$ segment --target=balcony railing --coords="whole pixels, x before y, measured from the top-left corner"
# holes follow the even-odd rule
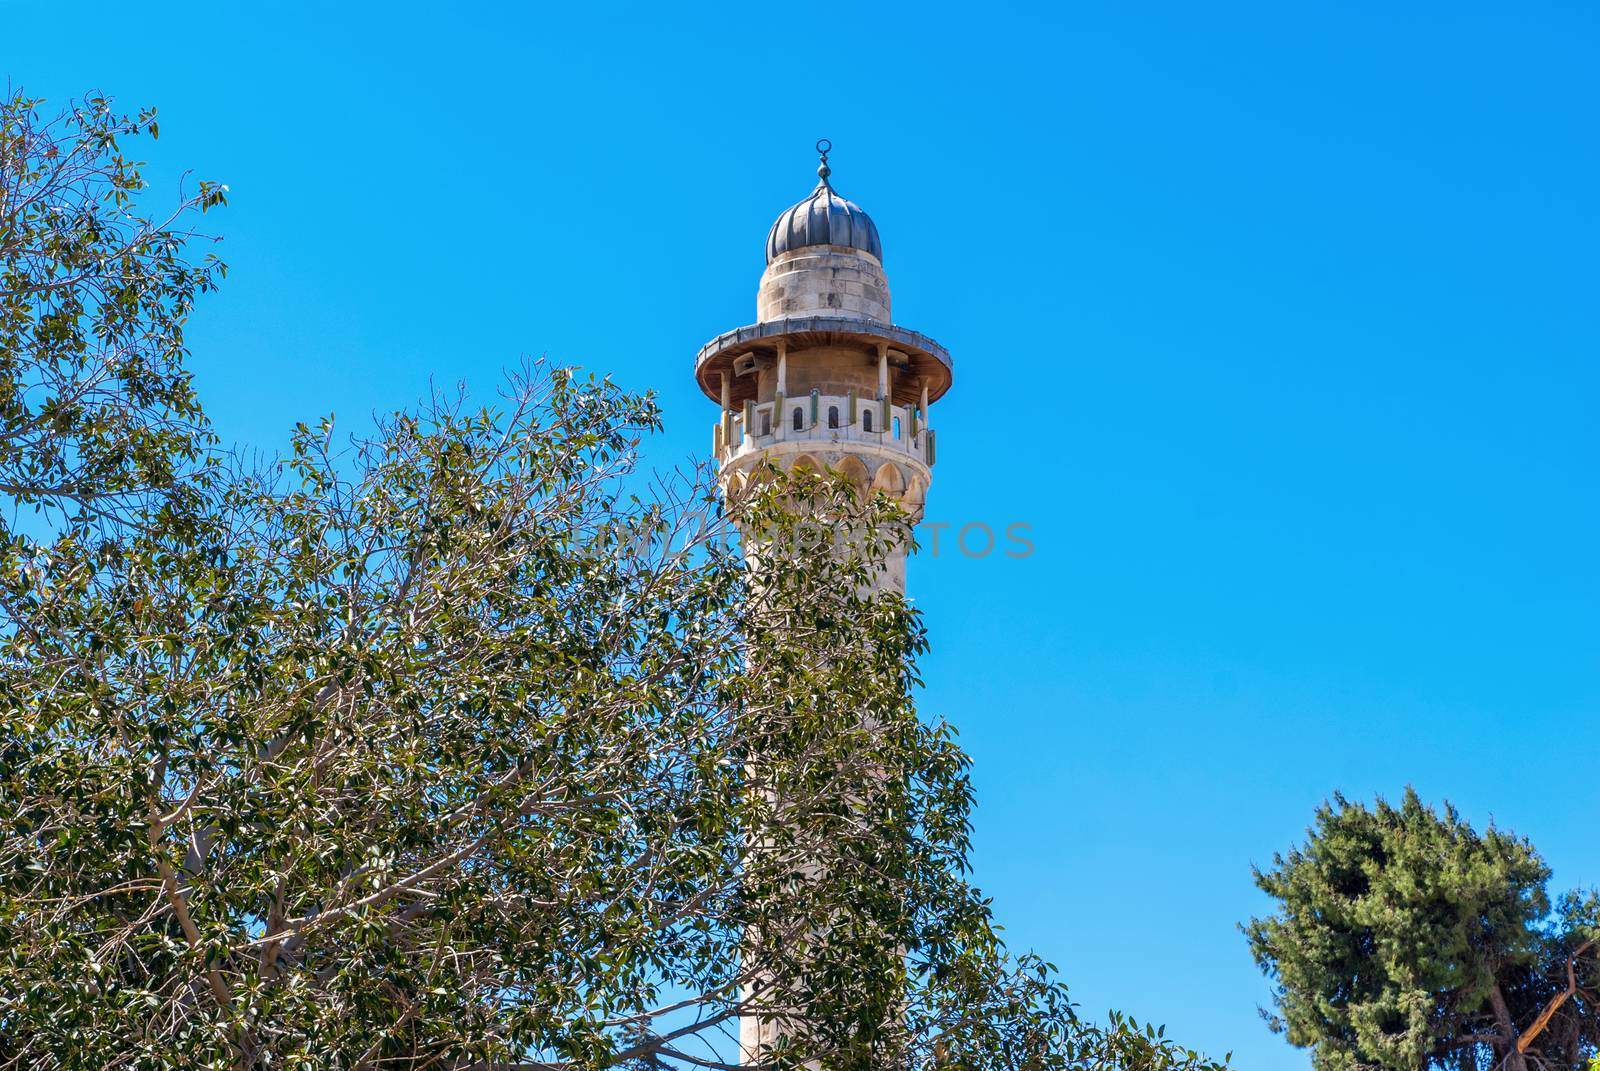
[[[788,398],[780,396],[769,402],[747,402],[742,409],[730,409],[714,427],[714,456],[724,464],[745,455],[787,441],[828,444],[861,443],[896,449],[931,466],[934,460],[934,436],[918,406],[900,406],[858,396],[815,393]]]

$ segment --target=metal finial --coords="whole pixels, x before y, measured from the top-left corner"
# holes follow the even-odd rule
[[[828,155],[832,147],[831,140],[823,138],[817,141],[815,147],[820,156],[820,162],[817,174],[825,185],[832,170],[828,165]]]

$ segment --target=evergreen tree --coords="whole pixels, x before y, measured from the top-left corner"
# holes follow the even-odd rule
[[[1311,1047],[1317,1071],[1417,1071],[1432,1067],[1452,1071],[1573,1071],[1587,1066],[1600,1041],[1600,971],[1593,954],[1597,915],[1595,898],[1567,895],[1552,913],[1546,890],[1550,872],[1529,841],[1492,826],[1480,835],[1449,806],[1435,812],[1408,789],[1398,807],[1379,799],[1371,808],[1337,796],[1319,809],[1307,842],[1255,874],[1257,885],[1280,903],[1276,914],[1250,921],[1245,930],[1258,965],[1275,983],[1276,1012],[1268,1021],[1295,1045]]]

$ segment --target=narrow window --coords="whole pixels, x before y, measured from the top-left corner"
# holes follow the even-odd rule
[[[892,432],[893,438],[897,440],[901,438],[901,417],[895,416],[892,422]]]
[[[793,430],[798,431],[803,430],[803,408],[797,407],[793,410],[792,421]]]
[[[830,406],[828,412],[828,427],[836,430],[839,426],[839,410],[837,406]]]
[[[862,412],[863,426],[863,431],[869,433],[873,431],[873,415],[871,409],[867,409]]]
[[[771,433],[771,425],[772,415],[770,411],[763,411],[761,415],[761,436],[769,436]]]

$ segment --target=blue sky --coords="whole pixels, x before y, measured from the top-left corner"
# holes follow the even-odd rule
[[[929,518],[953,523],[1028,524],[1037,550],[1025,560],[944,553],[912,563],[911,586],[932,627],[923,709],[955,721],[976,761],[978,874],[1014,942],[1059,963],[1088,1012],[1119,1006],[1259,1071],[1308,1066],[1256,1017],[1268,995],[1235,924],[1264,908],[1249,871],[1295,841],[1328,792],[1398,794],[1406,784],[1530,836],[1554,866],[1558,887],[1600,883],[1593,831],[1600,745],[1600,512],[1595,497],[1600,153],[1594,133],[1600,15],[1588,4],[1389,4],[757,5],[645,7],[455,4],[106,5],[0,1],[1,73],[57,101],[95,87],[163,113],[155,176],[170,190],[180,166],[231,184],[233,205],[215,220],[232,273],[191,330],[200,387],[228,439],[275,451],[293,421],[335,410],[346,428],[456,379],[485,391],[524,354],[578,362],[660,394],[670,428],[649,450],[661,467],[707,452],[714,410],[693,388],[690,360],[701,341],[752,319],[766,227],[813,184],[813,140],[832,138],[835,187],[871,211],[883,236],[897,322],[939,338],[955,355],[956,387],[932,412],[940,446]]]

